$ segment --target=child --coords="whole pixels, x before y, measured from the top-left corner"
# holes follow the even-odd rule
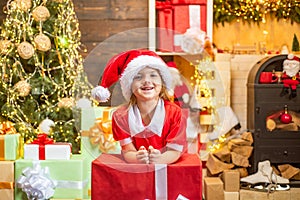
[[[112,129],[115,140],[119,141],[122,147],[122,153],[125,160],[129,163],[155,163],[168,164],[177,161],[185,150],[186,146],[186,136],[185,132],[186,126],[186,121],[182,115],[180,107],[169,101],[167,91],[170,87],[172,82],[169,69],[165,62],[154,52],[147,50],[129,50],[114,57],[109,61],[104,71],[100,85],[92,90],[93,97],[99,101],[107,101],[110,96],[110,92],[107,88],[120,79],[121,90],[124,97],[128,104],[120,106],[113,114],[112,121]]]

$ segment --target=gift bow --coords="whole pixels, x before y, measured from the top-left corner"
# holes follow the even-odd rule
[[[44,133],[37,135],[37,139],[34,140],[30,143],[33,144],[38,144],[39,146],[39,159],[41,160],[45,160],[45,145],[48,144],[52,144],[54,143],[53,139],[47,137],[48,135]]]
[[[110,151],[113,151],[116,147],[116,142],[113,137],[112,130],[112,122],[110,118],[110,111],[108,111],[104,110],[102,116],[103,117],[96,118],[94,125],[88,130],[86,131],[82,131],[82,135],[84,136],[88,136],[90,139],[90,143],[93,145],[98,145],[98,149],[102,152],[106,153]]]
[[[49,169],[50,168],[46,167],[42,169],[39,163],[34,161],[32,169],[30,166],[26,168],[22,171],[22,175],[18,178],[17,182],[17,186],[18,188],[22,188],[22,191],[26,193],[28,199],[41,200],[48,199],[53,196],[55,191],[54,188],[55,188],[57,184],[55,181],[51,180],[50,175]]]
[[[16,134],[17,132],[13,125],[15,125],[11,122],[9,121],[5,121],[1,123],[0,126],[0,135],[11,134]]]
[[[96,144],[97,144],[100,151],[106,153],[111,150],[114,150],[115,148],[116,141],[114,140],[112,132],[112,124],[111,120],[106,119],[102,118],[97,118],[95,123],[94,126],[91,127],[89,132],[90,142],[95,145]]]

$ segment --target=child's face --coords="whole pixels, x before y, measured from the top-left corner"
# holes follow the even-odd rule
[[[132,84],[131,88],[137,100],[144,100],[144,101],[158,98],[162,88],[162,79],[158,71],[158,70],[148,67],[146,67],[141,70],[138,73],[134,78]]]

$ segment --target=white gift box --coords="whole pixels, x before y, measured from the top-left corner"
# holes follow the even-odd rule
[[[48,144],[44,145],[44,150],[39,148],[41,147],[37,144],[25,144],[24,147],[24,159],[39,160],[69,160],[71,156],[71,144],[69,143],[56,143],[52,144]],[[40,158],[40,151],[45,151],[45,158]]]

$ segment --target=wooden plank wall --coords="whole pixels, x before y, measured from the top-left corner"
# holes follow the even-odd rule
[[[85,70],[88,74],[89,80],[93,85],[97,84],[103,69],[109,58],[113,55],[127,49],[136,48],[145,48],[148,44],[148,1],[134,0],[73,0],[75,11],[79,21],[79,25],[82,36],[81,40],[83,47],[87,49],[87,53],[83,53],[85,60]],[[6,16],[3,12],[3,8],[6,4],[7,1],[2,0],[0,3],[0,22],[2,23]]]

